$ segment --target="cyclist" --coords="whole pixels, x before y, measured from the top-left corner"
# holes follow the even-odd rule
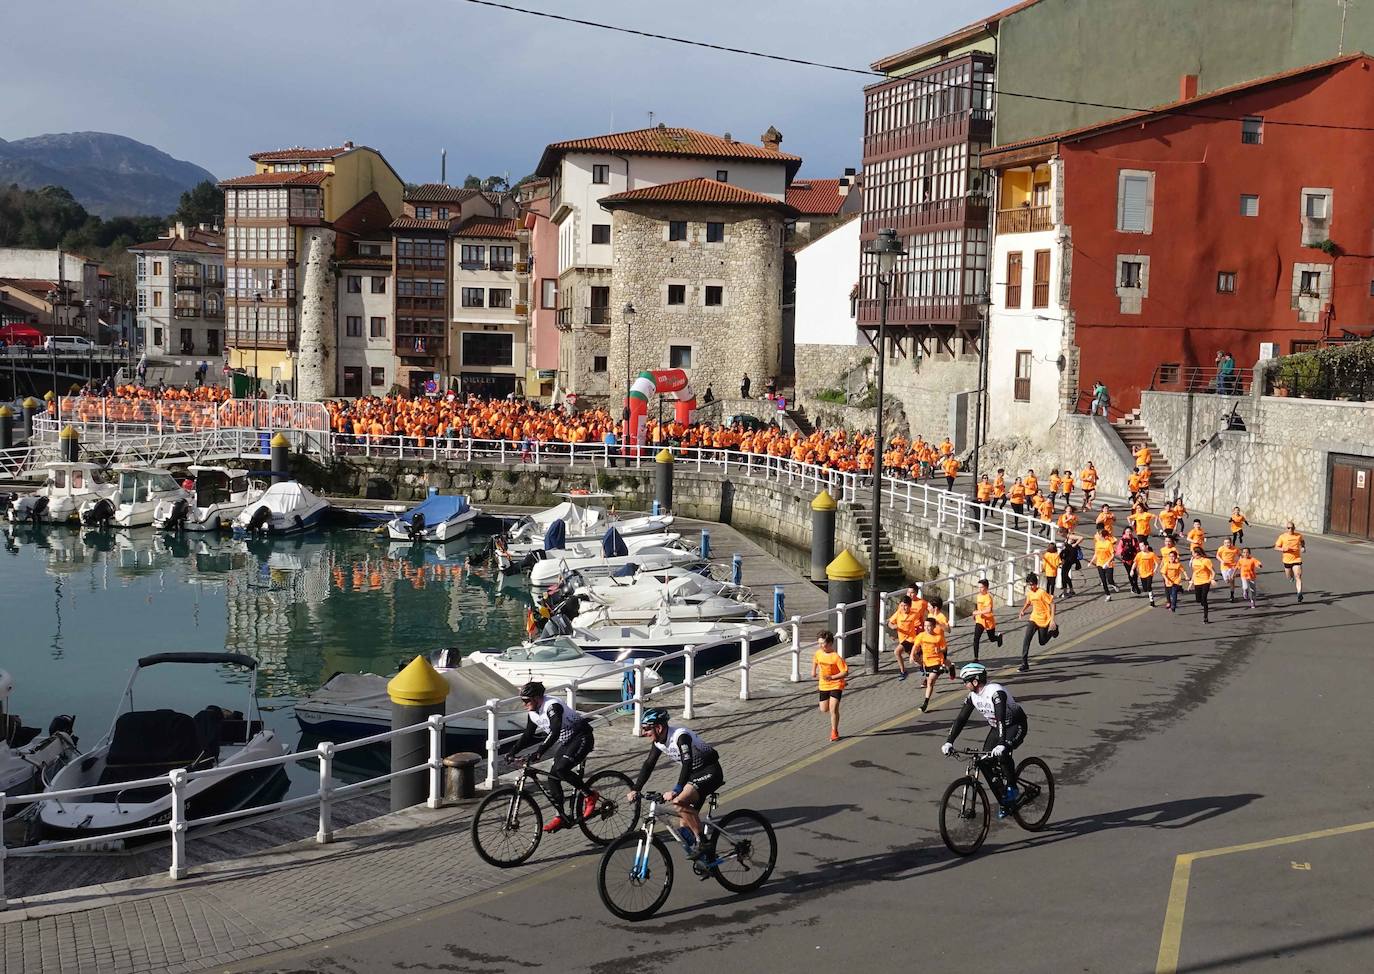
[[[954,722],[946,741],[941,748],[942,755],[949,756],[955,751],[953,743],[976,708],[988,722],[991,728],[983,746],[989,755],[979,760],[978,765],[1000,805],[999,818],[1011,810],[1020,796],[1016,783],[1013,750],[1025,740],[1028,727],[1026,713],[1006,688],[995,682],[988,682],[988,669],[981,663],[974,662],[963,665],[958,675],[970,692]],[[992,762],[1000,762],[1004,787],[991,776]]]
[[[528,716],[527,723],[513,750],[519,752],[531,744],[540,732],[545,738],[526,762],[538,762],[551,747],[555,749],[547,783],[549,795],[558,813],[542,830],[549,833],[573,826],[564,809],[561,781],[566,781],[584,796],[583,816],[589,816],[595,811],[599,795],[589,790],[585,781],[577,770],[594,748],[594,735],[589,721],[584,715],[555,698],[546,696],[544,684],[531,680],[521,687],[519,694]]]
[[[676,806],[679,818],[679,832],[686,843],[688,858],[695,858],[700,847],[701,827],[699,811],[706,799],[723,785],[724,779],[716,750],[693,731],[685,727],[670,727],[668,711],[662,708],[652,708],[644,710],[640,723],[640,736],[652,740],[652,746],[631,791],[627,795],[627,801],[635,801],[651,774],[662,752],[679,765],[679,777],[674,789],[662,793],[662,800]]]

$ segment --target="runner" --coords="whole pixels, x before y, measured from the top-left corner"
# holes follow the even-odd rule
[[[998,468],[993,484],[992,493],[993,502],[992,507],[998,507],[1005,508],[1007,504],[1007,487],[1004,469]]]
[[[1195,549],[1205,546],[1206,534],[1199,519],[1194,519],[1191,527],[1186,536],[1190,549]]]
[[[924,631],[917,634],[915,645],[920,654],[925,673],[923,678],[924,698],[920,709],[923,714],[928,711],[935,684],[941,672],[948,666],[946,637],[941,626],[933,616],[928,616],[925,621]]]
[[[1139,502],[1142,498],[1142,488],[1145,484],[1146,478],[1141,475],[1139,471],[1132,471],[1128,476],[1127,480],[1128,494],[1130,500],[1133,504]]]
[[[1157,516],[1158,521],[1162,535],[1170,540],[1174,539],[1180,516],[1173,507],[1166,503]]]
[[[1215,576],[1215,570],[1212,560],[1207,556],[1204,548],[1199,546],[1192,549],[1191,574],[1189,584],[1195,595],[1195,600],[1202,608],[1203,620],[1205,624],[1210,622],[1208,600],[1212,580]]]
[[[1095,520],[1096,527],[1105,527],[1109,534],[1114,534],[1114,528],[1116,520],[1116,516],[1107,503],[1103,502],[1100,507],[1100,510]]]
[[[830,741],[839,741],[839,714],[841,697],[846,684],[848,668],[844,658],[835,651],[833,633],[826,629],[818,634],[818,647],[813,658],[812,677],[818,680],[819,702],[819,712],[829,713]]]
[[[1029,670],[1029,651],[1032,638],[1038,638],[1039,645],[1045,646],[1049,640],[1059,635],[1059,630],[1055,621],[1055,602],[1053,596],[1039,587],[1038,578],[1033,572],[1025,577],[1027,587],[1026,600],[1018,615],[1018,620],[1023,619],[1028,609],[1031,614],[1023,636],[1022,662],[1017,670],[1024,672]]]
[[[1059,517],[1057,524],[1064,538],[1067,539],[1073,536],[1073,529],[1078,525],[1078,519],[1074,505],[1070,503],[1066,507],[1065,511]]]
[[[1177,548],[1172,546],[1166,550],[1160,551],[1163,557],[1161,572],[1165,588],[1166,606],[1171,613],[1176,613],[1179,593],[1183,584],[1185,567],[1180,559]]]
[[[1238,574],[1238,563],[1241,553],[1240,549],[1227,537],[1217,549],[1216,556],[1220,569],[1222,580],[1228,584],[1229,590],[1228,601],[1235,601],[1236,578]]]
[[[1072,507],[1072,497],[1075,486],[1074,474],[1070,468],[1066,466],[1061,474],[1061,488],[1065,498],[1066,504]]]
[[[1248,601],[1251,608],[1255,608],[1255,601],[1258,594],[1257,587],[1257,574],[1263,563],[1253,556],[1249,547],[1244,547],[1241,551],[1241,556],[1238,562],[1238,568],[1241,579],[1242,594]]]
[[[980,579],[978,593],[975,598],[973,652],[975,661],[979,661],[979,649],[981,637],[986,633],[990,641],[1000,648],[1003,644],[1003,635],[997,632],[994,610],[994,599],[990,592],[990,582],[986,579]]]
[[[953,491],[960,464],[958,460],[951,455],[946,455],[941,464],[941,468],[946,480],[948,490]]]
[[[1244,546],[1244,528],[1248,525],[1248,521],[1237,505],[1232,511],[1229,520],[1229,525],[1231,533],[1231,544]]]
[[[1056,501],[1061,489],[1062,481],[1059,473],[1059,469],[1056,467],[1051,472],[1048,479],[1049,494],[1048,495],[1052,504]]]
[[[1094,539],[1094,549],[1092,562],[1097,569],[1099,578],[1105,597],[1104,601],[1110,601],[1111,595],[1118,590],[1112,577],[1115,560],[1115,541],[1105,527],[1100,527]]]
[[[1155,606],[1153,591],[1153,580],[1160,563],[1159,557],[1152,549],[1147,538],[1140,541],[1140,547],[1136,555],[1133,566],[1136,580],[1142,593],[1148,597],[1150,608]]]
[[[1140,595],[1140,590],[1134,567],[1134,562],[1139,550],[1139,543],[1131,527],[1125,527],[1121,537],[1117,542],[1116,553],[1122,565],[1126,572],[1127,580],[1134,595]]]
[[[982,474],[975,486],[976,510],[977,519],[981,522],[987,512],[996,506],[992,503],[993,486],[986,474]]]
[[[1050,542],[1040,558],[1045,590],[1053,597],[1063,561],[1054,542]],[[1072,587],[1066,573],[1064,580],[1065,596],[1072,594]]]
[[[1010,505],[1014,514],[1021,516],[1024,512],[1026,496],[1026,489],[1022,478],[1017,477],[1011,486],[1009,492]]]
[[[1023,480],[1028,496],[1032,496],[1039,492],[1039,481],[1033,469],[1028,469],[1027,473]]]
[[[1295,530],[1294,522],[1290,520],[1286,525],[1285,531],[1277,538],[1274,548],[1281,552],[1285,576],[1294,580],[1299,604],[1303,601],[1302,580],[1302,571],[1305,542],[1303,535]]]
[[[1150,537],[1150,530],[1154,517],[1143,503],[1137,503],[1128,518],[1132,525],[1133,530],[1138,540],[1144,541]]]
[[[1098,473],[1092,461],[1088,461],[1087,465],[1080,473],[1079,477],[1084,492],[1083,505],[1085,509],[1089,507],[1093,501],[1098,478]]]
[[[925,614],[925,605],[923,600],[920,613],[914,608],[912,595],[904,594],[888,622],[896,632],[897,644],[894,652],[899,671],[898,680],[903,681],[907,678],[906,659],[911,659],[913,665],[920,665],[913,653],[915,638],[921,628]]]

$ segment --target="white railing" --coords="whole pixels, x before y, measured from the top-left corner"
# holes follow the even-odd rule
[[[37,463],[43,459],[43,452],[39,447],[32,445],[0,450],[0,476],[9,479],[14,479],[22,476]]]

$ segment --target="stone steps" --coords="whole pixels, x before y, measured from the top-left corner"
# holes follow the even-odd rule
[[[879,550],[877,560],[878,571],[880,576],[902,575],[902,567],[893,549],[889,538],[879,523]],[[870,512],[866,509],[857,505],[851,505],[849,509],[859,533],[865,558],[872,560],[872,553],[869,548],[873,522]]]
[[[1132,411],[1111,424],[1132,454],[1141,444],[1149,446],[1152,455],[1150,487],[1163,487],[1173,470],[1171,463],[1163,454],[1145,426],[1140,422],[1138,409]]]

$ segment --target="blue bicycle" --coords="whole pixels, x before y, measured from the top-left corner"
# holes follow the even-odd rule
[[[645,919],[657,913],[671,892],[675,867],[667,845],[656,831],[657,801],[651,800],[641,828],[624,834],[607,848],[600,863],[597,882],[601,900],[613,914],[630,922]],[[736,808],[717,821],[714,816],[718,799],[713,794],[702,820],[702,846],[691,866],[698,879],[714,878],[725,888],[737,894],[754,890],[767,881],[776,864],[777,850],[775,834],[767,820],[756,811]],[[686,844],[676,828],[669,828],[665,832],[685,850]]]

